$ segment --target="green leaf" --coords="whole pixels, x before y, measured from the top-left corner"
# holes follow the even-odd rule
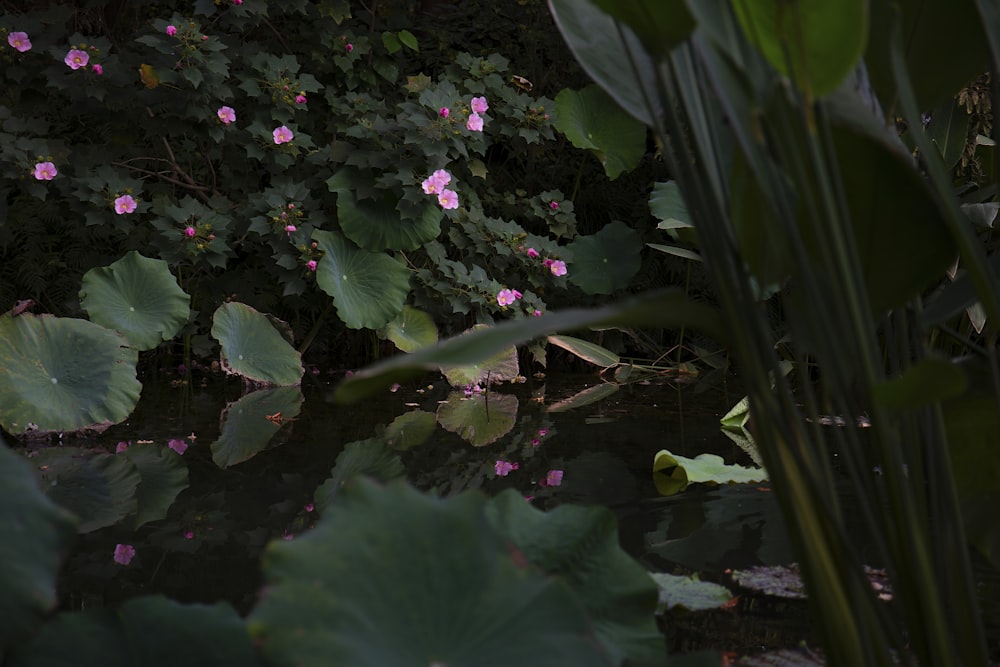
[[[273,542],[265,553],[263,566],[266,584],[248,622],[251,634],[271,665],[321,664],[360,667],[404,667],[414,665],[446,665],[450,667],[547,667],[611,665],[593,637],[587,618],[566,586],[527,567],[505,544],[485,518],[485,497],[471,491],[446,499],[424,495],[399,482],[382,487],[363,479],[347,486],[313,530],[289,542]]]
[[[619,356],[606,348],[591,342],[570,336],[560,335],[547,336],[548,342],[566,350],[580,358],[603,368],[617,365],[621,362]]]
[[[659,597],[658,614],[677,608],[693,611],[702,611],[722,608],[732,600],[732,593],[725,587],[712,582],[700,581],[697,575],[687,576],[682,576],[663,573],[650,573],[659,590]]]
[[[77,529],[79,533],[86,533],[115,524],[138,510],[136,492],[141,480],[139,469],[125,456],[73,447],[43,448],[32,459],[43,489],[50,499],[78,518]]]
[[[935,358],[926,358],[914,364],[898,377],[883,382],[873,387],[873,397],[886,408],[893,411],[911,410],[927,406],[958,395],[966,389],[968,382],[966,375],[959,366],[945,359]]]
[[[676,181],[655,183],[649,199],[649,208],[652,215],[662,221],[657,227],[661,229],[671,229],[692,226],[691,217]]]
[[[397,451],[404,451],[420,445],[427,441],[437,428],[436,416],[432,413],[421,410],[411,410],[394,419],[386,428],[383,436],[387,444]]]
[[[616,290],[626,288],[641,265],[640,255],[643,245],[638,233],[620,221],[615,221],[606,225],[593,235],[577,237],[568,247],[573,257],[572,268],[568,276],[569,281],[577,285],[588,294],[610,294]]]
[[[147,523],[165,518],[171,506],[179,493],[188,487],[188,470],[182,459],[170,449],[153,444],[140,444],[131,445],[119,456],[123,456],[137,468],[140,476],[140,482],[136,492],[137,511],[127,521],[130,528],[134,530]]]
[[[519,376],[519,364],[516,347],[510,346],[482,360],[469,364],[442,366],[442,372],[453,387],[458,387],[488,383],[504,382],[513,380]],[[478,324],[459,335],[468,335],[474,332],[487,328],[487,325]]]
[[[685,326],[697,328],[720,341],[726,340],[718,310],[692,301],[679,290],[650,291],[640,296],[596,309],[574,309],[506,322],[449,339],[407,355],[401,355],[355,373],[336,388],[334,401],[349,402],[385,389],[394,382],[416,375],[425,370],[436,370],[443,364],[459,364],[476,363],[512,345],[518,345],[560,331],[569,331],[594,326],[651,327],[671,328]]]
[[[332,296],[340,318],[350,328],[379,328],[389,323],[402,311],[403,305],[409,293],[409,272],[406,267],[387,255],[359,248],[337,232],[316,230],[313,235],[324,255],[317,267],[317,284],[328,294]]]
[[[451,392],[446,401],[439,403],[437,411],[437,421],[446,430],[455,433],[477,448],[495,442],[512,430],[515,425],[519,403],[516,396],[491,392],[477,394],[467,397],[461,392]]]
[[[12,660],[12,667],[81,667],[142,665],[146,667],[175,667],[182,665],[193,667],[253,667],[260,664],[251,646],[243,621],[228,603],[186,605],[157,596],[132,599],[124,603],[120,610],[104,609],[82,612],[61,614],[47,624]]]
[[[402,45],[399,39],[391,32],[386,31],[381,34],[382,43],[390,55],[395,53],[401,49]]]
[[[698,252],[675,246],[670,246],[653,243],[646,243],[647,246],[656,250],[692,261],[702,261],[702,257]]]
[[[119,334],[93,323],[84,320],[25,314],[16,317],[0,316],[0,426],[13,435],[36,429],[41,432],[70,431],[103,427],[123,421],[132,412],[139,398],[141,385],[136,377],[137,351]]]
[[[507,490],[489,502],[487,514],[498,531],[513,542],[529,561],[548,573],[564,580],[591,616],[598,637],[615,664],[656,664],[664,658],[663,638],[656,626],[653,616],[657,602],[656,586],[644,568],[620,547],[615,516],[606,507],[562,505],[548,512],[542,512],[533,507],[515,490]]]
[[[636,167],[645,153],[646,128],[623,111],[609,95],[596,85],[590,85],[579,91],[564,89],[555,98],[555,126],[578,148],[591,150],[602,164],[609,178],[614,179],[624,172],[629,171]]]
[[[695,22],[683,0],[631,0],[624,2],[620,0],[592,0],[594,4],[610,15],[628,25],[642,41],[648,51],[660,55],[668,55],[672,49],[688,39],[695,26]]]
[[[703,453],[692,459],[674,454],[665,449],[656,453],[653,465],[653,476],[657,489],[661,495],[670,496],[683,490],[691,483],[714,483],[718,484],[737,483],[752,483],[768,480],[767,472],[762,468],[747,468],[737,465],[727,465],[721,457],[713,454]]]
[[[218,440],[211,444],[212,460],[221,468],[226,468],[248,460],[266,448],[274,436],[282,427],[285,421],[294,420],[300,412],[304,398],[300,388],[296,386],[254,391],[231,404],[223,411],[221,433]]]
[[[222,364],[227,373],[234,373],[257,383],[285,386],[299,384],[304,371],[299,353],[289,344],[267,316],[242,303],[230,302],[219,307],[213,316],[212,336],[218,340],[222,347]]]
[[[419,47],[417,38],[409,31],[404,29],[399,31],[397,34],[399,41],[413,51],[419,52]]]
[[[758,0],[751,3],[734,3],[733,7],[744,32],[778,71],[794,80],[800,89],[810,91],[811,96],[821,96],[833,91],[853,68],[867,45],[868,9],[866,0],[842,0],[835,2],[816,0]]]
[[[337,457],[329,478],[319,485],[314,494],[314,500],[321,513],[327,509],[348,480],[360,475],[364,475],[382,482],[386,482],[405,476],[405,468],[398,454],[390,448],[387,440],[382,438],[372,438],[348,443]]]
[[[4,536],[0,543],[0,613],[0,646],[13,646],[57,606],[56,581],[61,559],[69,550],[75,531],[74,516],[42,493],[29,463],[4,445],[0,438],[0,533]]]
[[[147,258],[132,250],[110,266],[92,269],[84,275],[80,292],[81,305],[95,323],[123,334],[133,346],[141,350],[153,349],[163,341],[172,339],[187,322],[190,314],[190,297],[180,288],[165,261]]]
[[[749,396],[745,396],[740,400],[721,418],[720,422],[723,427],[738,428],[743,428],[749,419],[750,415]]]
[[[930,121],[926,129],[932,140],[941,154],[945,167],[949,170],[953,169],[961,158],[966,146],[970,116],[966,111],[964,106],[960,105],[953,99],[947,99],[931,112]]]
[[[393,342],[397,348],[405,352],[411,352],[420,348],[436,343],[438,339],[437,329],[431,316],[425,312],[409,306],[404,306],[400,313],[386,326],[384,334],[386,338]]]

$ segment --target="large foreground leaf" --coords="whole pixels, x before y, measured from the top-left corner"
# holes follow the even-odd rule
[[[338,233],[330,231],[314,231],[313,238],[325,254],[317,269],[317,283],[323,291],[332,296],[340,318],[350,328],[380,328],[392,321],[401,311],[405,300],[409,293],[409,269],[386,254],[362,249]]]
[[[272,542],[264,556],[265,589],[248,620],[251,633],[271,664],[306,666],[398,667],[444,665],[451,667],[550,667],[611,665],[595,639],[585,615],[564,583],[542,576],[512,553],[485,518],[485,497],[472,491],[445,500],[424,495],[399,482],[383,487],[362,479],[347,487],[312,531],[290,542]]]
[[[148,350],[174,337],[188,320],[190,297],[180,288],[164,260],[146,258],[133,250],[111,265],[92,269],[84,275],[80,293],[81,305],[92,321],[123,334],[133,346],[141,350]]]
[[[680,290],[664,290],[644,294],[638,297],[595,309],[575,309],[511,321],[458,336],[407,355],[401,355],[358,372],[338,386],[334,396],[336,401],[347,402],[384,390],[392,383],[444,365],[476,363],[511,345],[517,345],[558,332],[580,329],[590,326],[659,327],[670,328],[686,326],[697,328],[721,341],[726,339],[718,311],[709,306],[691,301]]]
[[[299,384],[304,371],[299,353],[288,343],[268,317],[244,304],[232,302],[221,305],[213,316],[212,334],[221,344],[223,362],[228,371],[239,375],[257,383],[285,386]]]
[[[304,397],[299,387],[280,387],[255,391],[241,398],[227,407],[223,414],[221,433],[218,440],[211,444],[212,460],[222,469],[247,460],[266,448],[273,437],[282,427],[285,421],[296,418],[300,411]]]
[[[118,611],[107,609],[61,614],[47,624],[12,660],[12,667],[176,667],[253,667],[260,662],[252,648],[242,620],[232,607],[225,603],[210,605],[186,605],[161,597],[145,597],[130,600]]]
[[[69,431],[108,426],[123,420],[133,411],[142,387],[136,377],[137,352],[117,333],[85,320],[23,314],[16,317],[0,316],[0,425],[10,433],[19,434],[35,428],[40,432]]]
[[[74,533],[73,516],[46,497],[39,489],[29,463],[6,447],[0,439],[0,533],[3,537],[0,541],[0,587],[0,646],[11,646],[57,605],[56,580],[61,557],[68,549]]]

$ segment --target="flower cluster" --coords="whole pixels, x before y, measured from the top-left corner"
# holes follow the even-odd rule
[[[451,181],[451,174],[445,170],[440,169],[435,171],[427,178],[422,183],[422,189],[425,194],[437,195],[440,206],[444,209],[456,209],[459,204],[456,192],[446,187]]]
[[[542,263],[544,267],[549,269],[552,274],[557,277],[566,275],[567,271],[567,267],[565,261],[549,258],[545,258]],[[532,259],[536,259],[540,257],[540,253],[534,248],[530,247],[525,250],[526,255]]]
[[[513,463],[500,460],[496,460],[494,469],[497,476],[507,476],[510,472],[519,468],[519,464],[516,462]]]
[[[522,293],[517,290],[513,290],[505,288],[499,291],[496,298],[499,306],[505,306],[513,304],[518,299],[522,298]]]
[[[481,115],[487,111],[489,107],[488,103],[485,97],[472,97],[470,104],[471,112],[466,123],[466,128],[471,131],[482,132],[484,124],[484,120]]]

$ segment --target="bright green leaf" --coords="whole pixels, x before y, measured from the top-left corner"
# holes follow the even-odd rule
[[[767,472],[761,468],[747,468],[737,465],[727,465],[721,457],[713,454],[703,453],[692,459],[674,454],[665,449],[658,451],[654,458],[653,469],[654,481],[661,495],[672,495],[683,490],[691,483],[714,483],[719,484],[760,482],[768,479]]]
[[[650,573],[659,590],[659,597],[658,614],[676,608],[680,608],[690,611],[702,611],[722,608],[732,600],[732,594],[726,587],[712,582],[700,581],[697,575],[689,576],[683,576],[664,573]]]

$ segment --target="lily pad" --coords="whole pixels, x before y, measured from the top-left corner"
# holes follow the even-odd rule
[[[42,493],[28,462],[5,446],[0,439],[0,535],[4,536],[0,543],[0,613],[0,646],[10,646],[30,631],[58,602],[56,583],[61,558],[68,550],[75,532],[73,515],[53,502]]]
[[[80,293],[81,305],[93,322],[117,331],[126,337],[131,345],[140,350],[153,349],[163,341],[172,339],[188,321],[190,312],[190,296],[183,291],[163,260],[147,258],[132,250],[110,266],[91,269],[84,275]]]
[[[640,267],[643,244],[638,233],[620,221],[615,221],[606,225],[593,235],[577,237],[568,247],[574,256],[568,280],[589,294],[610,294],[616,290],[623,289],[629,285],[632,278]]]
[[[438,339],[437,329],[431,316],[425,312],[409,306],[404,306],[402,310],[385,328],[385,337],[392,341],[402,352],[411,352],[417,349],[436,343]]]
[[[377,329],[388,324],[401,312],[409,291],[410,272],[405,266],[385,253],[363,249],[336,232],[316,230],[312,236],[324,254],[317,267],[317,283],[323,291],[332,296],[340,319],[350,328],[368,328]]]
[[[386,443],[397,451],[407,450],[420,445],[427,441],[437,427],[436,416],[432,413],[421,410],[411,410],[394,419],[386,428],[384,435]]]
[[[466,398],[462,392],[452,392],[446,401],[440,404],[437,411],[437,420],[444,429],[457,434],[474,446],[478,447],[487,445],[496,441],[511,431],[515,424],[519,404],[516,396],[492,392],[475,394]]]
[[[650,573],[659,590],[659,597],[658,614],[677,608],[681,608],[690,611],[701,611],[722,608],[733,599],[731,592],[724,586],[711,582],[701,581],[696,575],[690,576],[682,576],[665,573]]]
[[[223,365],[227,372],[237,374],[256,383],[284,386],[299,384],[304,371],[299,353],[289,344],[267,316],[242,303],[231,302],[221,305],[213,316],[212,336],[221,343]]]
[[[0,425],[11,434],[21,434],[30,430],[42,432],[69,431],[106,427],[124,420],[133,410],[140,396],[141,385],[136,376],[137,351],[120,334],[86,320],[22,314],[16,317],[0,316]]]
[[[514,346],[510,346],[477,363],[455,366],[441,367],[442,372],[451,384],[455,387],[487,383],[502,382],[513,380],[519,375],[519,365],[517,351]],[[467,335],[472,332],[487,328],[487,325],[478,324],[459,335]]]
[[[226,468],[248,460],[266,448],[275,434],[280,430],[286,421],[296,418],[300,412],[304,397],[299,387],[280,387],[271,389],[254,391],[231,404],[224,410],[220,438],[210,445],[213,460],[220,468]]]
[[[719,484],[760,482],[769,479],[764,468],[747,468],[742,466],[725,464],[723,458],[713,454],[703,453],[692,459],[671,453],[667,450],[661,450],[655,455],[653,467],[653,478],[660,495],[672,495],[683,490],[691,483],[714,483]]]
[[[383,438],[372,438],[348,443],[338,456],[329,478],[318,487],[314,495],[315,504],[322,511],[326,509],[340,491],[346,481],[358,475],[363,475],[384,482],[405,476],[405,469],[401,460]]]
[[[601,163],[608,177],[613,180],[623,173],[636,167],[645,153],[646,127],[630,116],[599,86],[592,84],[579,91],[564,89],[555,97],[556,127],[578,148],[592,151]]]
[[[594,636],[589,621],[568,588],[558,580],[541,575],[509,547],[485,518],[485,497],[471,491],[446,499],[425,495],[400,482],[381,487],[363,478],[349,485],[311,531],[289,542],[274,542],[266,550],[263,563],[266,586],[248,620],[249,631],[271,665],[351,665],[355,667],[407,667],[418,664],[457,667],[547,667],[612,665]]]
[[[194,667],[253,667],[260,664],[247,635],[243,621],[228,603],[184,605],[161,596],[132,599],[124,603],[120,610],[105,609],[61,614],[48,623],[12,658],[11,667],[84,667],[138,665],[146,667],[175,667],[179,665]]]
[[[137,468],[141,479],[136,492],[137,509],[128,522],[133,530],[149,522],[163,519],[179,493],[188,487],[188,470],[182,459],[169,449],[153,444],[133,444],[121,454]]]

